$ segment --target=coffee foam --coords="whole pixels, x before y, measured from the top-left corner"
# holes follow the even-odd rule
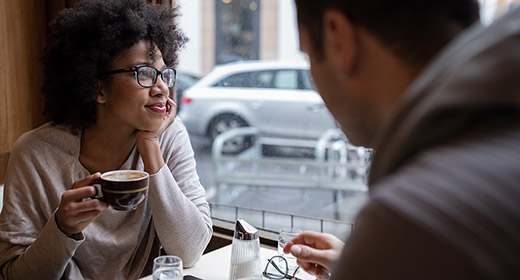
[[[102,179],[113,181],[125,181],[134,180],[146,177],[146,174],[145,174],[138,172],[115,172],[102,176]]]

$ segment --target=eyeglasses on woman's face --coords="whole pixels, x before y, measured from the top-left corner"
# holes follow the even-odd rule
[[[262,274],[265,277],[269,279],[277,279],[282,280],[280,279],[302,280],[299,278],[295,277],[300,267],[297,267],[295,271],[291,275],[289,272],[289,266],[287,260],[282,256],[277,255],[269,259],[265,268]]]
[[[134,67],[128,68],[109,71],[101,73],[100,76],[108,75],[117,73],[134,72],[138,85],[142,87],[149,88],[154,86],[159,75],[168,88],[172,88],[175,84],[176,80],[176,70],[170,67],[166,67],[161,70],[159,70],[152,66],[148,65],[139,65]]]

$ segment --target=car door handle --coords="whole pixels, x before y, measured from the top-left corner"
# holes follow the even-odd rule
[[[250,105],[251,109],[256,110],[257,110],[261,109],[264,105],[263,103],[259,102],[251,102]]]
[[[324,107],[325,109],[325,104],[321,104],[323,103],[319,104],[315,104],[307,106],[307,110],[308,110],[312,112],[316,112],[321,111]]]

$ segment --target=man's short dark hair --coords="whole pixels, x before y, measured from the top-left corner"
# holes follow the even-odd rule
[[[153,5],[144,0],[87,0],[79,3],[73,8],[63,10],[51,24],[51,33],[47,41],[47,45],[42,59],[45,77],[42,91],[45,97],[45,111],[50,117],[53,123],[68,125],[75,130],[80,130],[88,127],[96,121],[96,109],[94,97],[99,93],[98,82],[99,74],[107,70],[108,64],[119,54],[141,40],[147,40],[151,42],[151,56],[156,45],[160,51],[167,66],[175,66],[177,62],[177,53],[187,40],[174,22],[177,15],[177,9],[161,5]]]
[[[353,24],[361,26],[373,35],[385,46],[404,61],[411,65],[422,66],[428,62],[442,47],[462,30],[479,20],[479,5],[478,0],[342,0],[295,0],[297,8],[298,21],[309,33],[313,50],[319,55],[323,55],[322,45],[323,19],[324,12],[329,9],[335,9],[343,13]]]

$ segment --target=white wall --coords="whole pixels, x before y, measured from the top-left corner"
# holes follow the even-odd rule
[[[481,9],[480,14],[481,18],[481,22],[486,25],[492,22],[494,18],[496,10],[496,1],[494,0],[480,0]]]
[[[189,39],[189,41],[181,51],[180,54],[179,64],[178,68],[180,72],[185,72],[200,75],[202,72],[202,18],[202,13],[201,0],[177,0],[177,2],[180,7],[181,14],[179,25]]]
[[[299,41],[297,25],[296,10],[295,4],[293,0],[279,0],[279,8],[280,10],[278,14],[279,29],[278,38],[278,58],[283,59],[301,59],[304,57],[299,48]]]

